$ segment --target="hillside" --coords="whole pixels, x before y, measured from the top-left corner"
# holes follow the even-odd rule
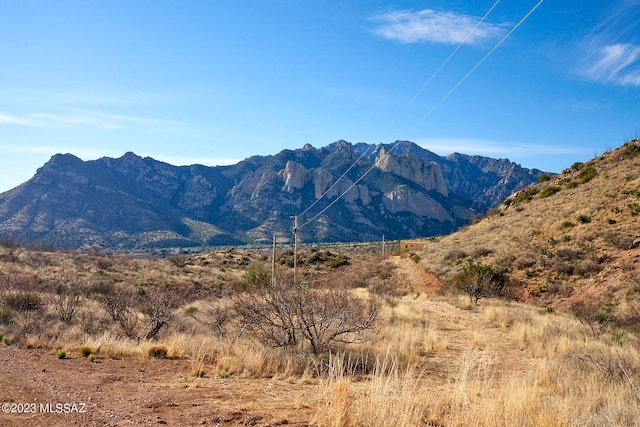
[[[512,293],[516,298],[558,308],[566,308],[575,301],[587,299],[618,302],[637,298],[640,288],[640,275],[638,268],[640,261],[640,141],[635,140],[585,163],[577,163],[562,173],[513,194],[481,221],[428,243],[420,254],[423,267],[451,285],[454,276],[468,260],[490,265],[507,271],[513,280]]]
[[[343,197],[299,232],[304,242],[376,241],[385,236],[388,240],[448,233],[468,223],[502,201],[506,195],[535,181],[541,171],[525,169],[507,160],[457,154],[442,158],[406,140],[393,145],[352,144],[339,141],[326,147],[317,149],[309,145],[297,150],[285,150],[273,156],[255,156],[231,166],[208,167],[197,165],[179,167],[129,153],[120,158],[104,158],[86,162],[70,154],[54,155],[30,180],[0,196],[0,236],[15,238],[24,243],[35,242],[69,248],[113,248],[131,250],[173,247],[198,247],[270,242],[275,231],[283,242],[292,239],[293,217],[320,199],[320,203],[300,218],[301,223],[308,221],[344,193]]]

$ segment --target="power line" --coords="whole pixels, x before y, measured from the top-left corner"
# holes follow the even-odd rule
[[[482,64],[521,24],[525,22],[528,17],[545,1],[541,0],[501,39],[459,82],[442,98],[441,98],[417,124],[409,130],[408,135],[412,132],[427,118]],[[370,168],[343,192],[324,208],[310,219],[297,227],[298,230],[304,227],[316,219],[331,207],[347,193],[352,189],[367,175],[376,167],[375,161]],[[390,150],[391,153],[397,147],[398,143],[397,141]],[[355,162],[349,169],[350,170],[355,166]],[[494,4],[490,11],[496,6]],[[347,174],[345,172],[341,178]],[[304,211],[307,212],[310,208]],[[328,191],[323,194],[324,196]],[[424,89],[420,89],[420,92]],[[331,188],[337,184],[337,182]],[[316,201],[313,205],[317,203]]]
[[[395,122],[416,99],[447,64],[458,51],[476,31],[481,24],[485,21],[488,16],[495,8],[499,4],[501,0],[497,0],[493,5],[477,23],[475,26],[457,46],[449,55],[424,84],[406,104],[401,110],[387,126],[382,133],[383,135]]]
[[[472,68],[451,90],[438,101],[420,121],[410,129],[407,135],[411,134],[415,129],[435,111],[459,86],[482,64],[515,30],[538,8],[542,4],[544,0],[540,0],[507,34]]]
[[[458,51],[476,31],[481,24],[485,21],[488,16],[495,8],[499,4],[501,0],[497,0],[492,6],[478,22],[475,26],[448,56],[423,85],[403,107],[400,111],[381,132],[380,136],[384,134],[417,98],[446,65]],[[363,152],[341,176],[309,206],[297,216],[301,217],[304,215],[323,199],[336,185],[344,179],[347,175],[368,153],[374,147],[375,146],[372,144]],[[397,141],[390,150],[390,153],[394,151],[398,143]],[[341,195],[338,199],[342,197]],[[314,219],[318,216],[316,215]]]

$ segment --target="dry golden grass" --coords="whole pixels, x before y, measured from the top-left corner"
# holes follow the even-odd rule
[[[633,240],[639,238],[638,221],[640,198],[640,154],[630,158],[624,157],[629,146],[637,147],[640,142],[635,141],[588,162],[579,170],[575,168],[532,187],[536,193],[530,201],[512,202],[509,206],[503,205],[490,216],[453,234],[441,237],[429,243],[420,254],[422,267],[446,281],[452,279],[466,258],[507,269],[517,284],[512,295],[521,300],[532,300],[537,304],[565,308],[573,301],[593,294],[606,296],[617,301],[625,299],[624,294],[639,290],[637,254],[640,248],[628,249]],[[596,170],[598,174],[588,182],[580,183],[580,172],[589,168]],[[553,186],[562,189],[549,197],[541,197],[545,189]],[[510,200],[517,200],[519,195],[513,195]]]
[[[411,268],[398,267],[393,273],[373,256],[341,275],[363,285],[369,270],[385,271],[374,282],[387,293],[389,282],[407,294],[398,298],[386,293],[376,334],[366,342],[330,348],[332,352],[314,355],[303,347],[269,348],[253,340],[232,319],[221,329],[196,321],[184,308],[230,307],[225,287],[240,282],[244,263],[261,261],[264,254],[233,250],[169,259],[139,258],[0,248],[0,278],[11,284],[19,280],[47,296],[55,292],[53,286],[62,279],[88,291],[73,322],[67,325],[56,319],[51,300],[45,298],[41,321],[18,337],[18,326],[7,319],[0,321],[0,335],[15,335],[18,344],[78,353],[85,346],[100,358],[148,359],[150,346],[166,347],[168,358],[178,359],[188,386],[206,393],[214,379],[232,376],[253,385],[267,380],[288,387],[304,385],[323,397],[319,400],[302,394],[293,399],[298,408],[314,413],[310,423],[322,426],[597,426],[640,425],[640,348],[636,325],[617,325],[597,335],[566,310],[575,299],[605,295],[619,317],[634,314],[640,293],[638,249],[624,248],[624,240],[638,235],[636,218],[630,206],[640,201],[639,157],[621,160],[622,148],[587,164],[599,173],[589,182],[572,185],[581,178],[577,169],[539,185],[538,195],[551,185],[562,188],[554,194],[511,205],[499,213],[452,235],[437,239],[421,253],[421,267],[438,274],[445,283],[458,271],[460,260],[469,257],[486,264],[508,268],[518,287],[511,294],[528,303],[484,298],[476,305],[465,296],[430,293],[434,286],[411,261]],[[142,294],[179,288],[186,291],[183,304],[174,308],[172,320],[154,339],[127,339],[105,312],[98,287],[106,281]],[[372,291],[361,286],[349,292],[366,300]],[[244,402],[241,410],[251,411],[257,404]],[[396,258],[393,265],[405,265]]]

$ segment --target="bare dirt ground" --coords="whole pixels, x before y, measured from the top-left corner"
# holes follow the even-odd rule
[[[0,403],[4,404],[0,417],[0,426],[146,426],[159,425],[182,426],[208,425],[219,426],[306,426],[324,406],[323,387],[319,380],[295,381],[212,376],[203,378],[189,377],[190,363],[185,360],[127,359],[119,360],[99,357],[94,364],[76,353],[59,360],[50,351],[0,344]],[[487,365],[494,375],[516,375],[529,369],[533,360],[527,352],[516,349],[500,330],[484,326],[477,312],[458,308],[448,302],[428,299],[424,296],[437,285],[418,268],[412,270],[410,265],[404,265],[408,280],[426,292],[409,298],[419,307],[447,345],[428,359],[427,378],[434,389],[446,393],[465,358]],[[477,338],[478,330],[482,331],[482,339]]]

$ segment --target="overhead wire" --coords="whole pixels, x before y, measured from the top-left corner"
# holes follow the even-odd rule
[[[525,22],[528,18],[545,0],[541,0],[498,42],[466,75],[459,80],[457,84],[434,105],[421,119],[418,123],[411,128],[407,134],[411,133],[439,107],[463,82],[493,54],[515,30]],[[344,191],[334,199],[324,208],[310,219],[297,227],[298,230],[314,221],[342,198],[373,170],[376,166],[375,161],[365,172]],[[341,176],[341,180],[351,170],[364,155],[364,154]],[[321,196],[323,197],[339,182],[337,181]],[[397,146],[399,142],[396,142],[389,151],[392,152]],[[419,91],[418,94],[427,86],[427,82]],[[497,4],[497,1],[489,11],[493,10]],[[302,214],[306,213],[311,208],[307,208]],[[413,102],[417,95],[408,102]],[[311,205],[313,206],[317,203],[319,199]],[[438,72],[443,66],[436,71]],[[451,58],[447,58],[446,62]],[[399,115],[393,120],[395,121]],[[458,47],[454,52],[460,48]],[[432,80],[431,77],[428,81]]]
[[[522,24],[543,2],[545,0],[541,0],[506,34],[473,68],[472,68],[465,76],[426,113],[406,134],[410,134],[421,124],[466,80],[478,67],[484,63],[489,56]]]
[[[425,89],[447,64],[458,51],[476,31],[480,25],[484,22],[490,13],[494,10],[501,0],[497,0],[480,20],[476,24],[473,28],[448,56],[423,85],[403,107],[400,111],[389,123],[379,135],[386,133],[397,120]],[[328,195],[369,152],[375,145],[371,144],[331,186],[326,189],[317,199],[298,215],[299,218],[304,215]],[[398,144],[397,141],[389,151],[393,152]],[[309,221],[303,224],[306,225]],[[314,219],[318,216],[314,216]],[[342,197],[341,195],[338,199]]]

